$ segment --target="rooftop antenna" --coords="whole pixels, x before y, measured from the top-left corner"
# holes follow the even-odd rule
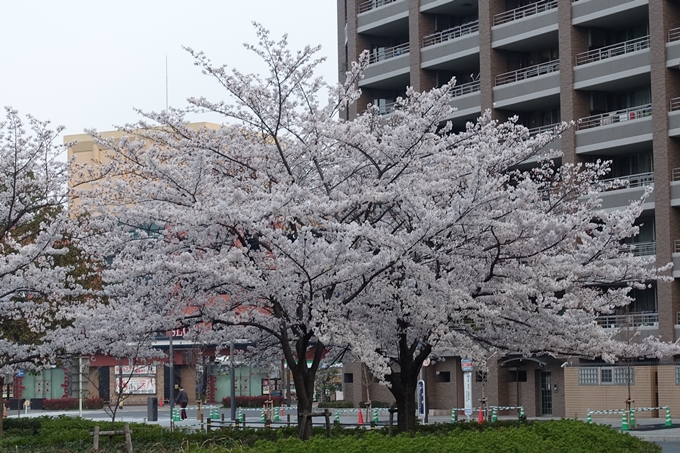
[[[165,92],[166,102],[166,112],[167,112],[169,108],[168,93],[168,61],[167,52],[166,54],[165,62],[166,76],[166,82]]]

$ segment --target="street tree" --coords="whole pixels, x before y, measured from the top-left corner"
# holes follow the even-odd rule
[[[255,344],[259,357],[283,355],[292,374],[298,397],[298,415],[311,411],[315,377],[324,354],[347,348],[388,384],[397,401],[400,430],[415,429],[414,391],[422,360],[443,349],[476,358],[492,347],[525,355],[566,353],[614,358],[622,346],[590,321],[628,302],[627,291],[660,277],[652,261],[621,250],[620,242],[638,232],[633,223],[640,212],[641,202],[619,212],[603,212],[598,201],[599,180],[607,171],[607,163],[557,166],[540,153],[561,130],[535,136],[513,122],[498,124],[487,114],[461,132],[452,130],[449,84],[422,94],[409,89],[388,118],[371,105],[353,121],[343,121],[338,114],[359,99],[358,81],[368,61],[366,53],[348,70],[344,83],[328,90],[329,102],[320,103],[326,85],[313,77],[316,49],[308,48],[293,54],[284,39],[275,42],[258,26],[258,46],[247,46],[264,60],[270,73],[264,78],[213,65],[204,54],[189,49],[197,65],[224,88],[231,100],[217,102],[192,97],[190,111],[220,112],[230,124],[216,128],[191,126],[184,110],[145,113],[145,120],[120,128],[128,134],[121,140],[108,140],[91,132],[107,156],[101,163],[79,167],[74,173],[80,180],[97,182],[93,188],[79,192],[79,207],[95,233],[83,239],[82,248],[110,261],[101,274],[107,288],[125,298],[128,311],[142,303],[146,328],[155,330],[174,325],[191,326],[196,340],[221,344],[242,337]],[[649,341],[638,346],[640,355],[670,352],[671,346]],[[302,423],[299,432],[301,439],[311,435],[311,423]],[[529,171],[520,165],[533,158],[535,164]]]
[[[73,262],[79,252],[70,250],[68,238],[68,219],[65,208],[67,200],[67,166],[57,158],[66,149],[54,144],[62,128],[50,129],[49,124],[28,116],[25,123],[15,109],[5,107],[5,118],[0,123],[0,240],[0,387],[20,369],[37,370],[42,366],[53,363],[64,355],[69,342],[64,330],[68,328],[71,310],[67,309],[78,293],[79,281],[84,273],[72,272],[76,267]]]

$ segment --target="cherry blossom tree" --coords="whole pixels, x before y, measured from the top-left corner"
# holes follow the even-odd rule
[[[397,400],[400,430],[415,428],[415,383],[424,358],[444,350],[479,358],[490,348],[527,355],[564,353],[615,359],[625,347],[591,321],[597,316],[629,302],[627,291],[660,277],[652,261],[621,249],[620,241],[638,233],[633,223],[641,209],[641,202],[616,213],[600,209],[598,179],[608,171],[606,163],[557,166],[540,153],[561,130],[535,136],[513,122],[498,124],[487,115],[461,133],[452,131],[449,84],[422,94],[409,89],[390,117],[382,116],[371,106],[353,121],[342,121],[337,114],[359,98],[358,83],[368,55],[350,68],[343,84],[329,89],[328,103],[319,101],[326,86],[313,76],[315,47],[292,53],[283,39],[276,43],[258,26],[258,46],[248,46],[266,62],[270,74],[264,78],[213,65],[204,54],[188,49],[201,69],[225,88],[229,102],[192,98],[189,113],[206,110],[223,114],[229,125],[216,128],[191,126],[184,110],[145,113],[145,120],[121,128],[129,134],[122,140],[108,140],[91,132],[107,155],[104,161],[74,170],[78,180],[97,182],[92,189],[79,191],[79,203],[93,232],[78,245],[110,263],[101,273],[108,290],[127,301],[122,305],[147,315],[127,321],[130,328],[159,330],[161,326],[193,326],[195,340],[223,344],[237,337],[252,341],[260,358],[283,355],[291,371],[298,396],[298,415],[311,411],[315,377],[323,355],[348,348],[388,385]],[[659,355],[674,350],[670,345],[650,341],[633,346],[637,355]],[[311,433],[311,423],[300,423],[299,436],[306,439]],[[534,159],[531,170],[520,170],[520,164]]]
[[[63,333],[68,326],[70,310],[66,308],[77,294],[79,274],[71,272],[78,266],[73,264],[78,254],[68,248],[68,218],[64,209],[67,198],[67,166],[57,158],[65,149],[53,143],[62,129],[51,130],[48,123],[28,116],[26,125],[16,110],[5,108],[5,118],[0,123],[0,261],[0,387],[20,369],[38,369],[43,365],[52,363],[65,353],[69,337]]]

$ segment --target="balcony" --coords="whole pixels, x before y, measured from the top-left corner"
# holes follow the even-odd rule
[[[407,34],[408,26],[408,1],[402,0],[370,0],[359,4],[359,13],[357,17],[357,32],[381,36],[395,36],[403,34]]]
[[[633,255],[638,257],[643,256],[652,256],[656,254],[656,242],[639,242],[635,243],[628,243],[621,246],[620,251],[623,253],[632,253]]]
[[[672,171],[672,179],[670,183],[670,190],[671,206],[675,207],[680,206],[680,168],[674,168]],[[680,266],[675,269],[680,273]],[[676,246],[676,252],[678,251]]]
[[[559,60],[552,61],[506,73],[497,75],[495,80],[494,95],[494,108],[507,108],[511,106],[516,109],[521,110],[539,109],[543,107],[559,103],[559,91],[560,87],[559,72]]]
[[[546,40],[552,40],[557,44],[558,16],[557,8],[558,0],[543,0],[513,10],[498,14],[493,18],[492,37],[492,47],[510,50],[525,51],[533,48],[545,47]]]
[[[613,188],[605,191],[600,194],[602,202],[602,208],[606,210],[613,210],[622,209],[630,205],[631,202],[640,200],[646,192],[646,187],[654,185],[654,176],[653,172],[636,174],[607,179],[600,181],[604,184],[616,182],[619,183]],[[650,210],[654,208],[654,193],[650,193],[643,206],[646,210]]]
[[[553,9],[557,9],[558,4],[558,0],[543,0],[538,2],[521,7],[495,15],[493,19],[493,26],[496,26],[528,17]]]
[[[607,86],[613,89],[620,90],[649,83],[650,73],[650,61],[649,36],[632,40],[582,53],[576,55],[574,71],[574,89],[606,90]]]
[[[408,85],[410,69],[409,50],[409,43],[405,43],[394,47],[377,49],[372,52],[369,58],[369,64],[364,72],[364,78],[359,83],[360,86],[365,87],[390,88],[396,87],[400,88],[404,86]]]
[[[479,117],[481,113],[480,82],[478,81],[455,86],[450,89],[451,100],[450,104],[457,109],[457,110],[450,119],[469,119],[473,120]]]
[[[614,28],[622,24],[635,22],[642,19],[647,20],[648,16],[648,8],[649,0],[581,0],[572,2],[572,24],[580,26]]]
[[[674,242],[674,247],[672,256],[673,266],[673,278],[680,278],[680,240],[676,239]],[[676,320],[676,324],[680,324],[677,318]]]
[[[433,69],[458,69],[471,66],[475,67],[479,67],[479,21],[474,21],[469,23],[427,36],[423,38],[423,47],[421,50],[421,64],[422,68]]]
[[[658,327],[658,313],[652,312],[648,313],[633,313],[621,315],[608,315],[598,316],[596,319],[597,324],[605,328],[617,328]]]
[[[669,136],[674,137],[680,136],[680,98],[671,99],[670,104],[668,115],[668,124]]]
[[[602,152],[615,150],[618,152],[638,150],[640,144],[651,144],[652,138],[652,104],[643,105],[579,119],[576,134],[576,153],[588,153],[596,151]]]
[[[666,51],[667,67],[678,67],[680,64],[680,28],[676,28],[668,31],[668,40],[666,46]]]

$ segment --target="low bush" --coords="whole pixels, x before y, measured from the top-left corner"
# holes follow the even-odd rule
[[[43,410],[73,410],[78,409],[78,399],[74,398],[61,398],[57,399],[43,399]]]
[[[238,407],[249,408],[259,408],[263,407],[266,401],[272,400],[274,406],[282,406],[283,398],[279,396],[271,397],[264,395],[265,396],[240,397],[236,397],[236,403]],[[231,397],[225,397],[222,401],[223,407],[231,407]]]
[[[332,429],[331,438],[324,437],[324,428],[314,428],[314,437],[307,442],[296,440],[297,428],[222,430],[206,433],[177,430],[172,432],[157,425],[143,424],[130,424],[134,450],[150,453],[171,453],[176,452],[209,453],[325,453],[329,451],[346,452],[397,453],[417,451],[458,452],[464,453],[509,452],[536,453],[602,453],[606,452],[629,453],[661,453],[661,448],[632,436],[620,433],[604,425],[592,425],[572,420],[533,422],[520,425],[515,421],[482,424],[470,423],[444,424],[421,426],[415,435],[405,434],[389,437],[386,427],[375,431],[363,429],[347,429],[337,426]],[[0,438],[0,453],[27,451],[37,453],[60,452],[90,452],[93,442],[89,434],[97,424],[102,429],[110,429],[112,424],[62,416],[54,418],[11,419],[5,420],[6,436]],[[124,447],[124,436],[117,436],[100,446],[101,451],[122,451]],[[121,430],[124,423],[116,422],[114,429]]]
[[[98,397],[92,397],[84,400],[83,403],[85,409],[95,410],[96,409],[102,409],[104,406],[104,401],[102,398]]]
[[[341,400],[336,401],[320,402],[319,403],[318,407],[321,408],[353,408],[353,405],[351,401]]]

